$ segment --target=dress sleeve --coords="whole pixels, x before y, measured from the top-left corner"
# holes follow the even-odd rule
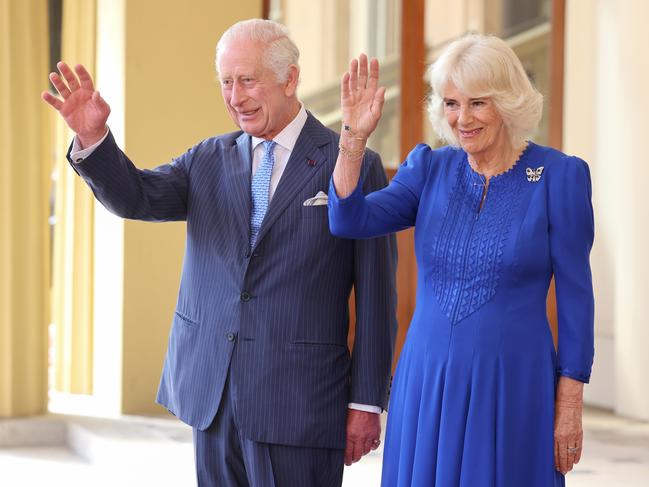
[[[585,383],[589,382],[594,354],[594,300],[589,256],[594,236],[594,224],[591,200],[591,181],[588,165],[582,160],[575,157],[566,157],[555,165],[549,176],[549,193],[548,197],[550,249],[556,292],[558,316],[558,375],[566,376]]]
[[[329,214],[330,230],[334,236],[349,238],[369,238],[389,234],[415,225],[420,198],[429,173],[432,151],[430,147],[424,144],[419,144],[413,149],[386,188],[364,195],[363,190],[363,177],[359,178],[359,182],[355,190],[346,198],[339,198],[335,190],[332,177],[330,182],[329,199]]]

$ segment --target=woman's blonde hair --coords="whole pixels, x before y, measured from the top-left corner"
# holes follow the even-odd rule
[[[514,147],[522,145],[536,130],[542,115],[543,97],[532,85],[519,59],[510,47],[501,38],[485,35],[469,34],[449,44],[440,56],[429,68],[427,73],[431,88],[428,105],[429,118],[435,131],[441,139],[451,145],[460,145],[445,117],[443,104],[444,92],[448,83],[453,83],[458,90],[471,97],[480,98],[490,98],[501,116],[507,132]]]

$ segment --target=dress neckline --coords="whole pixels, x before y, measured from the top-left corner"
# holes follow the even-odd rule
[[[530,141],[526,141],[525,148],[521,152],[515,162],[509,168],[494,175],[489,178],[489,185],[500,179],[504,179],[508,174],[513,173],[523,159],[527,156],[531,149],[534,143]],[[485,176],[475,171],[469,162],[468,158],[468,154],[464,150],[465,156],[465,163],[472,175],[483,181],[486,179]]]

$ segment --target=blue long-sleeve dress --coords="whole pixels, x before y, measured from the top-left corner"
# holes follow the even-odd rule
[[[539,487],[564,486],[564,477],[554,468],[554,397],[559,375],[585,382],[589,380],[593,357],[593,296],[589,258],[594,232],[589,169],[585,161],[530,142],[516,164],[508,171],[492,178],[482,207],[483,179],[470,168],[465,151],[449,147],[433,150],[422,143],[412,151],[387,188],[364,196],[360,185],[348,198],[338,199],[332,182],[329,193],[330,230],[337,236],[352,238],[374,237],[414,226],[418,276],[416,307],[398,365],[391,392],[382,475],[383,487]],[[551,277],[555,276],[559,334],[556,354],[546,314],[546,299]]]

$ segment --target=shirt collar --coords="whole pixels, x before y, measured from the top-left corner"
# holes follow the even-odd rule
[[[273,138],[276,143],[291,152],[292,151],[305,124],[307,119],[307,113],[302,103],[300,103],[301,107],[297,115],[282,131]],[[265,139],[252,136],[252,150],[254,151],[259,144],[265,141]]]

